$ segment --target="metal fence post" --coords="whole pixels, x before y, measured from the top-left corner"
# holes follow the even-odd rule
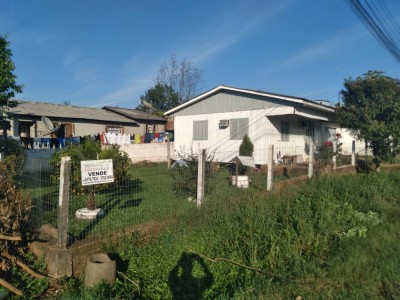
[[[206,154],[206,150],[204,149],[200,149],[199,151],[198,164],[198,171],[197,192],[197,206],[201,206],[202,203],[204,199],[205,181],[205,174]]]
[[[355,140],[353,140],[352,143],[352,150],[351,161],[351,165],[354,166],[356,165],[355,154]]]
[[[274,149],[274,145],[269,145],[268,150],[267,164],[268,168],[267,181],[267,190],[272,190],[273,182],[273,163]]]
[[[312,142],[311,142],[309,146],[310,147],[309,154],[309,159],[308,174],[308,178],[312,178],[313,176],[313,166],[314,156],[313,158],[314,150],[314,146]]]

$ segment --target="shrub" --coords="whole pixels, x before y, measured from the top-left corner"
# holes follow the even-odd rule
[[[112,145],[105,149],[101,148],[100,142],[96,141],[89,137],[86,137],[83,143],[78,145],[70,145],[60,152],[55,152],[52,157],[50,163],[53,167],[58,169],[60,165],[61,157],[67,156],[71,156],[71,185],[73,193],[80,194],[85,194],[89,191],[90,187],[85,187],[81,185],[81,175],[80,162],[83,160],[112,159],[113,163],[114,183],[102,184],[96,186],[96,190],[103,190],[111,187],[115,188],[121,186],[122,182],[128,179],[127,171],[131,163],[131,162],[127,154],[119,151],[119,145]]]
[[[4,153],[5,158],[6,157],[11,156],[15,156],[16,160],[15,169],[16,173],[20,173],[22,170],[24,162],[24,153],[21,145],[19,141],[15,140],[16,139],[9,138],[5,140],[2,138],[0,138],[0,152]]]
[[[242,142],[239,148],[239,155],[242,156],[246,156],[250,157],[253,155],[254,147],[254,146],[249,137],[246,133],[243,138]]]
[[[191,148],[189,152],[182,151],[177,153],[178,160],[174,164],[171,174],[172,174],[174,191],[179,195],[195,199],[197,194],[198,165],[198,157]],[[207,179],[212,176],[212,171],[211,167],[214,156],[213,154],[206,153],[206,161],[205,176]],[[209,191],[210,187],[209,181],[210,180],[206,180],[205,187],[206,185],[206,191]]]

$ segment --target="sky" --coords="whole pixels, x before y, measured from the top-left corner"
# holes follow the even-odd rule
[[[135,109],[140,98],[149,88],[154,87],[157,74],[161,65],[174,54],[178,61],[190,61],[204,74],[199,92],[205,92],[221,84],[241,88],[252,89],[316,100],[328,100],[333,104],[339,102],[339,94],[345,79],[361,76],[370,70],[379,70],[392,77],[398,78],[400,64],[384,49],[357,17],[345,0],[204,0],[200,1],[184,0],[73,0],[0,0],[0,35],[7,35],[13,55],[17,83],[24,85],[23,93],[16,95],[15,99],[63,104],[68,101],[71,105],[91,107],[116,106]],[[389,0],[385,2],[394,18],[400,22],[400,1]]]

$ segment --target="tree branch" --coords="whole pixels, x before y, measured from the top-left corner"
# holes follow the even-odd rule
[[[20,236],[11,236],[0,234],[0,238],[1,240],[16,241],[20,241],[22,240]]]
[[[188,251],[196,254],[203,258],[208,260],[214,263],[221,262],[221,261],[229,263],[240,267],[254,271],[260,273],[269,275],[273,277],[287,280],[289,279],[284,276],[260,269],[245,265],[231,260],[226,258],[215,258],[213,259],[201,254],[196,252],[196,251],[189,249],[188,250]]]
[[[17,295],[18,296],[22,296],[23,294],[23,292],[6,281],[1,278],[0,279],[0,285],[9,290],[13,293]]]
[[[38,273],[33,270],[28,266],[20,261],[16,258],[5,252],[1,252],[1,254],[0,255],[8,259],[13,262],[14,262],[25,271],[31,275],[32,276],[39,279],[46,278],[48,277]]]

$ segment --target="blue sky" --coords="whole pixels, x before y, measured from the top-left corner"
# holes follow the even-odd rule
[[[221,84],[313,99],[326,99],[336,104],[344,79],[361,75],[370,70],[380,70],[393,77],[399,77],[399,64],[374,38],[359,20],[344,0],[205,0],[201,1],[179,0],[100,0],[68,1],[50,0],[22,1],[0,0],[0,35],[8,35],[16,68],[17,82],[24,85],[24,93],[16,95],[18,99],[58,103],[69,101],[73,105],[95,107],[101,107],[106,105],[133,108],[137,106],[140,96],[153,86],[160,65],[174,55],[179,60],[185,59],[193,62],[196,67],[203,71],[204,80],[200,91],[207,91]],[[396,20],[400,20],[400,3],[392,0],[386,2]]]

